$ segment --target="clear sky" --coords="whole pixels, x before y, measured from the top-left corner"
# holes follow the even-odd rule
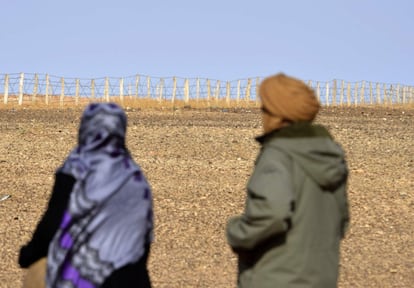
[[[306,80],[327,81],[338,79],[349,81],[370,81],[414,85],[414,0],[301,0],[295,1],[259,0],[211,0],[207,1],[185,0],[35,0],[1,0],[0,33],[0,74],[17,72],[50,74],[55,76],[88,78],[109,77],[124,77],[138,74],[159,77],[200,77],[227,81],[252,77],[262,77],[281,72]]]

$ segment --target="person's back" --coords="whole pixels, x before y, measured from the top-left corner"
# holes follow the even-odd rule
[[[324,127],[312,124],[311,121],[296,121],[283,115],[282,119],[272,119],[264,125],[267,129],[262,137],[257,138],[261,145],[261,151],[257,158],[253,173],[247,185],[248,191],[245,212],[242,216],[230,219],[227,228],[227,236],[230,245],[239,257],[239,271],[238,286],[259,288],[272,287],[336,287],[338,274],[340,240],[343,236],[349,219],[346,195],[346,186],[348,173],[343,151],[334,141]],[[264,113],[274,113],[271,105],[264,106]],[[273,120],[276,126],[268,125]]]
[[[333,287],[337,284],[338,269],[339,243],[344,227],[340,224],[343,219],[347,219],[346,197],[345,193],[347,172],[342,150],[331,139],[329,135],[323,127],[303,123],[299,123],[282,129],[263,142],[263,154],[260,160],[260,169],[254,173],[261,173],[261,167],[273,166],[270,162],[274,162],[289,173],[289,179],[292,183],[294,206],[291,217],[290,230],[283,237],[284,245],[277,245],[259,260],[256,265],[257,271],[262,271],[259,267],[263,264],[271,263],[271,269],[275,273],[269,273],[268,276],[256,273],[257,279],[273,278],[268,282],[272,285],[279,283],[281,287],[302,287]],[[248,186],[256,190],[258,185],[268,185],[278,190],[277,184],[267,183],[254,183],[261,180],[253,175]],[[280,187],[281,190],[289,187]],[[263,274],[267,274],[266,269]]]
[[[87,106],[82,116],[79,130],[78,143],[57,171],[53,190],[47,210],[40,221],[30,242],[21,249],[18,262],[22,268],[34,267],[28,272],[43,273],[44,269],[37,269],[41,265],[45,265],[45,261],[38,260],[47,256],[46,287],[147,287],[151,286],[146,264],[153,234],[152,196],[150,187],[140,167],[132,158],[125,144],[125,137],[127,125],[126,113],[115,103],[94,103]]]

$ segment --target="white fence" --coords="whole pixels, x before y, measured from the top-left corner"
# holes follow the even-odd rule
[[[79,104],[81,100],[94,101],[110,101],[116,99],[122,102],[126,99],[147,99],[160,101],[182,101],[186,103],[206,100],[210,103],[221,102],[237,106],[237,103],[248,102],[260,103],[257,96],[258,87],[262,79],[258,77],[229,81],[223,81],[210,79],[173,77],[163,78],[138,75],[121,78],[108,77],[93,79],[68,78],[53,76],[46,74],[32,74],[19,73],[15,74],[0,74],[0,95],[3,99],[3,104],[16,103],[20,105],[27,103],[41,103],[48,104],[57,103],[61,105],[68,103]],[[305,82],[315,90],[319,100],[324,105],[354,105],[403,104],[414,103],[414,87],[400,84],[388,84],[363,81],[357,82],[347,82],[343,80],[334,80],[327,82],[309,80]]]

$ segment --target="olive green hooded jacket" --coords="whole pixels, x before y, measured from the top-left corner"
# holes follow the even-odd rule
[[[306,122],[299,122],[256,139],[263,145],[256,161],[253,173],[248,181],[245,211],[241,216],[229,219],[226,229],[228,242],[239,259],[238,288],[310,287],[321,288],[337,286],[340,241],[344,236],[349,220],[348,203],[346,193],[348,170],[343,150],[332,138],[324,127]]]

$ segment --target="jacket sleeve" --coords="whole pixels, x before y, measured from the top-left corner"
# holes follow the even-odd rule
[[[291,171],[291,161],[289,157],[282,152],[271,148],[264,148],[258,158],[253,173],[248,182],[247,187],[247,195],[244,213],[240,216],[236,217],[230,219],[227,225],[227,239],[230,246],[235,250],[252,250],[258,247],[262,243],[274,236],[288,231],[290,227],[290,220],[294,207],[294,195]]]
[[[47,256],[49,244],[58,228],[69,199],[70,193],[75,182],[75,179],[71,176],[61,173],[57,173],[55,177],[55,181],[50,199],[49,200],[47,209],[38,223],[36,228],[30,241],[20,249],[18,262],[21,268],[26,268],[41,258]]]
[[[345,238],[346,233],[348,232],[350,220],[350,216],[348,199],[347,194],[347,181],[345,181],[345,183],[340,187],[338,189],[334,194],[340,210],[341,212],[341,238]]]

